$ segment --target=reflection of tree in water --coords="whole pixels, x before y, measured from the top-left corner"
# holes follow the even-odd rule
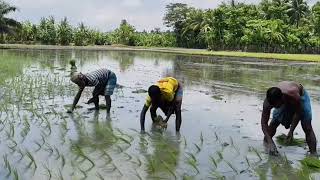
[[[112,51],[114,52],[109,52],[108,55],[113,59],[118,61],[119,62],[119,66],[121,71],[126,71],[130,66],[134,64],[135,54],[134,52],[126,51],[120,51],[122,52],[116,51]]]
[[[92,123],[92,127],[83,124],[84,122],[78,119],[74,121],[76,126],[76,130],[78,135],[77,141],[73,143],[75,144],[82,148],[91,148],[95,150],[105,151],[117,142],[117,139],[114,131],[112,127],[111,122],[107,120],[101,121],[99,121],[99,112],[95,110]]]
[[[273,63],[262,61],[243,61],[235,58],[231,58],[197,57],[197,58],[190,56],[176,56],[176,59],[173,64],[173,75],[179,79],[185,79],[185,84],[192,84],[197,83],[206,84],[211,81],[222,83],[225,85],[234,85],[260,91],[265,89],[276,82],[284,80],[291,80],[301,82],[302,84],[314,86],[317,82],[309,78],[306,79],[303,75],[306,74],[320,76],[320,66],[316,65],[304,64],[299,66],[295,65],[288,65],[288,62],[281,62]]]
[[[146,146],[146,139],[143,137],[140,138],[140,151],[144,156],[146,160],[147,174],[147,179],[154,178],[169,178],[173,179],[174,176],[178,176],[175,173],[178,165],[180,152],[180,143],[177,137],[170,135],[168,130],[164,136],[159,130],[152,129],[153,133],[150,136],[150,141]],[[152,153],[147,153],[146,148],[150,148],[151,145]]]

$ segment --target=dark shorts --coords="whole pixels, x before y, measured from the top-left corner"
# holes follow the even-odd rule
[[[286,127],[287,129],[290,127],[295,111],[293,108],[286,106],[282,106],[279,108],[275,108],[273,112],[273,116],[272,121],[279,123]],[[305,90],[303,90],[303,94],[300,99],[302,107],[302,113],[300,118],[301,122],[311,122],[312,118],[311,100],[310,99],[308,92]]]
[[[113,94],[115,88],[117,83],[117,78],[115,74],[116,73],[111,72],[109,75],[107,84],[106,85],[104,95],[109,95],[109,96]]]

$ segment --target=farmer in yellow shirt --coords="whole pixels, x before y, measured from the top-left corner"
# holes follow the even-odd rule
[[[141,131],[144,132],[145,130],[145,117],[146,113],[150,106],[150,111],[152,120],[154,123],[157,116],[156,112],[157,108],[160,108],[165,114],[167,116],[164,121],[166,124],[172,114],[175,113],[176,115],[176,129],[177,133],[180,129],[181,123],[182,122],[181,115],[181,107],[183,94],[183,90],[181,84],[175,78],[171,77],[167,77],[158,81],[156,85],[153,85],[149,87],[148,92],[148,96],[141,112],[140,119]]]

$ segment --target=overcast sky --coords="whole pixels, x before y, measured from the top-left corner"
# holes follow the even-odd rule
[[[212,8],[216,7],[224,1],[230,1],[228,0],[7,0],[5,1],[18,7],[19,11],[11,14],[10,16],[15,18],[21,21],[30,20],[31,22],[38,23],[41,17],[47,17],[51,15],[59,20],[66,16],[73,25],[83,22],[91,27],[104,31],[108,31],[116,28],[122,19],[127,19],[129,23],[135,26],[137,30],[150,30],[156,27],[165,28],[162,21],[165,11],[165,5],[170,3],[177,2],[185,3],[198,8]],[[244,0],[248,3],[257,3],[261,0]],[[309,3],[313,4],[316,0],[309,0]]]

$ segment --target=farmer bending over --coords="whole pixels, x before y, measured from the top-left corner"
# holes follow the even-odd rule
[[[266,143],[269,153],[273,155],[277,155],[278,153],[276,146],[272,138],[275,135],[277,127],[281,124],[287,129],[291,128],[290,129],[287,135],[287,142],[291,142],[293,139],[293,133],[299,121],[301,121],[301,125],[304,132],[306,136],[306,140],[311,154],[316,155],[316,138],[312,126],[311,122],[312,118],[312,113],[309,95],[302,85],[297,83],[293,82],[284,81],[279,83],[276,87],[272,87],[267,90],[266,97],[263,104],[263,110],[262,114],[261,121],[262,130],[265,136],[263,141]],[[272,107],[276,109],[273,112],[273,117],[271,123],[268,125],[269,118]]]
[[[107,111],[108,115],[110,112],[111,104],[111,100],[110,96],[112,95],[115,88],[116,87],[117,79],[116,74],[111,71],[107,69],[99,69],[97,70],[86,74],[78,73],[72,74],[71,81],[79,86],[79,90],[76,96],[75,96],[71,110],[68,110],[68,113],[72,113],[76,106],[80,98],[83,91],[86,86],[93,86],[95,87],[92,93],[93,97],[87,102],[87,104],[94,103],[96,111],[97,110],[99,110],[99,95],[103,95],[105,96]]]
[[[181,123],[182,122],[181,115],[181,107],[183,94],[183,90],[181,85],[175,78],[169,77],[167,77],[162,79],[155,85],[150,86],[148,90],[148,95],[149,95],[146,100],[145,104],[141,112],[140,119],[141,131],[144,132],[145,130],[145,115],[150,106],[150,110],[151,116],[153,122],[156,122],[156,118],[157,116],[156,112],[157,108],[160,108],[164,113],[167,117],[164,121],[166,124],[172,114],[175,113],[176,115],[176,129],[177,133],[180,129]]]

